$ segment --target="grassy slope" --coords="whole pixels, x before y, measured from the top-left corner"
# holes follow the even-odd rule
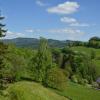
[[[65,90],[66,91],[60,92],[57,91],[57,93],[59,93],[61,95],[71,98],[73,100],[100,100],[100,91],[98,90],[96,90],[83,86],[70,82],[69,82]]]
[[[6,90],[8,91],[12,93],[13,93],[14,97],[14,98],[11,99],[14,100],[66,100],[68,99],[64,97],[68,97],[72,99],[73,100],[100,100],[100,91],[98,90],[96,90],[83,86],[70,82],[68,82],[68,83],[65,90],[60,92],[61,91],[59,91],[48,89],[44,87],[39,84],[32,82],[17,82],[17,83],[10,85],[8,89]],[[12,100],[10,99],[6,99],[0,96],[0,100]],[[17,98],[19,99],[14,99]],[[10,95],[11,97],[11,94]]]
[[[31,82],[17,82],[17,83],[10,85],[8,89],[7,90],[10,94],[11,92],[10,96],[8,97],[12,97],[11,94],[13,94],[14,98],[11,99],[14,100],[66,100],[68,99],[63,96],[61,96],[48,89],[37,83]],[[5,99],[0,99],[0,100],[4,100]],[[12,98],[8,99],[8,100],[12,100],[10,99]],[[16,98],[18,99],[15,99]]]
[[[85,52],[89,55],[90,55],[92,50],[95,51],[96,55],[96,59],[93,60],[96,66],[96,71],[97,69],[98,76],[100,76],[100,60],[97,60],[98,56],[100,59],[100,49],[89,48],[80,46],[75,46],[77,47],[72,47],[71,49],[76,51]]]
[[[81,46],[75,46],[77,47],[72,47],[72,50],[78,51],[85,52],[88,54],[91,54],[92,49],[94,52],[95,50],[96,56],[96,57],[100,57],[100,49],[89,48]]]

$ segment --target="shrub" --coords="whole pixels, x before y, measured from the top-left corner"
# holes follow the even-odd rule
[[[92,87],[95,88],[99,88],[99,84],[96,82],[92,82]]]
[[[78,83],[78,80],[76,75],[73,75],[71,78],[71,79],[74,83]]]
[[[80,79],[78,83],[82,85],[84,85],[88,84],[88,83],[87,79]]]
[[[73,75],[71,78],[71,80],[75,83],[76,83],[84,85],[88,84],[88,80],[86,79],[81,78],[79,75]]]
[[[47,86],[55,89],[62,90],[65,88],[66,84],[66,78],[62,70],[58,68],[52,68],[52,69],[48,71],[46,82],[46,84]]]

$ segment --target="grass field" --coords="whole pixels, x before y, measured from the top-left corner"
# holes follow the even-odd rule
[[[0,100],[100,100],[100,92],[99,90],[95,90],[89,87],[84,86],[73,83],[69,81],[68,82],[64,91],[59,91],[43,87],[43,86],[37,83],[32,82],[28,82],[24,81],[22,82],[18,82],[14,84],[10,85],[6,92],[8,91],[9,95],[6,98],[2,96],[0,96]],[[70,99],[67,99],[68,98]]]
[[[100,91],[99,90],[95,90],[85,86],[80,85],[70,82],[68,82],[67,86],[65,90],[66,91],[60,92],[57,91],[58,94],[62,95],[71,99],[72,100],[100,100]]]
[[[61,96],[48,89],[37,83],[32,82],[28,82],[24,81],[22,82],[18,82],[14,84],[10,85],[6,92],[8,91],[8,98],[5,98],[0,96],[0,100],[69,100],[63,96]]]
[[[77,46],[76,47],[72,47],[71,49],[76,51],[85,52],[90,55],[92,50],[93,51],[96,53],[96,58],[99,57],[100,57],[100,49],[88,48],[89,47]]]

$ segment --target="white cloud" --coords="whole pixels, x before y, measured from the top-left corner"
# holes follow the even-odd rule
[[[37,29],[33,30],[35,29],[32,30],[31,28],[31,32],[32,31],[36,34],[40,34],[40,33],[44,36],[45,36],[45,32],[46,33],[52,36],[55,36],[55,35],[60,38],[60,37],[64,36],[63,37],[67,39],[67,38],[72,39],[78,39],[76,38],[80,37],[85,34],[85,33],[78,29],[66,28],[63,28],[59,29],[44,29],[46,30]],[[54,38],[55,37],[53,37],[53,38]]]
[[[86,23],[71,23],[70,26],[83,27],[89,27],[90,25]]]
[[[70,23],[77,23],[77,20],[73,18],[67,17],[63,17],[62,19],[61,17],[61,22]]]
[[[74,18],[68,17],[63,17],[59,20],[62,20],[60,21],[66,23],[70,26],[81,27],[89,27],[90,25],[86,23],[82,23],[78,22],[78,20]]]
[[[7,31],[6,35],[14,35],[14,33],[10,31]]]
[[[68,1],[62,4],[57,5],[59,6],[52,7],[47,9],[48,12],[50,13],[63,14],[72,14],[78,11],[78,8],[81,6],[76,2],[72,2]]]
[[[7,39],[20,37],[25,37],[25,34],[19,32],[15,32],[7,31],[6,36],[2,38],[7,38]]]
[[[25,30],[25,32],[32,33],[36,32],[35,31],[31,29],[27,29],[29,30]]]
[[[56,29],[48,30],[49,33],[58,33],[62,34],[63,33],[68,35],[72,35],[70,34],[74,35],[78,35],[76,34],[81,35],[85,34],[84,33],[77,29],[68,28],[65,28],[61,29]]]
[[[56,36],[62,37],[62,35],[65,39],[69,39],[76,40],[84,35],[85,33],[78,29],[66,28],[62,28],[64,29],[57,29],[49,30],[49,32],[54,34],[54,33],[58,35]]]
[[[40,0],[36,0],[36,4],[40,6],[45,6],[47,5]]]
[[[14,32],[8,31],[5,38],[4,36],[2,39],[8,39],[20,37],[40,37],[41,36],[48,38],[47,35],[48,36],[49,34],[50,37],[49,38],[51,38],[55,39],[54,35],[55,37],[56,35],[56,39],[61,39],[59,40],[66,39],[71,39],[75,40],[84,35],[85,33],[78,29],[68,28],[63,28],[59,29],[43,29],[45,30],[39,29],[34,29],[26,30],[24,31],[28,33],[31,35],[21,33],[19,32]]]

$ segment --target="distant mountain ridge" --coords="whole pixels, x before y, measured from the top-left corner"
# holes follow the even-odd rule
[[[18,47],[24,47],[33,48],[37,48],[39,44],[39,39],[33,38],[16,38],[12,39],[4,39],[3,42],[7,44],[14,44]],[[73,41],[67,40],[63,41],[51,39],[48,39],[48,43],[50,47],[57,47],[61,48],[67,46],[69,42],[70,43],[75,42]]]

